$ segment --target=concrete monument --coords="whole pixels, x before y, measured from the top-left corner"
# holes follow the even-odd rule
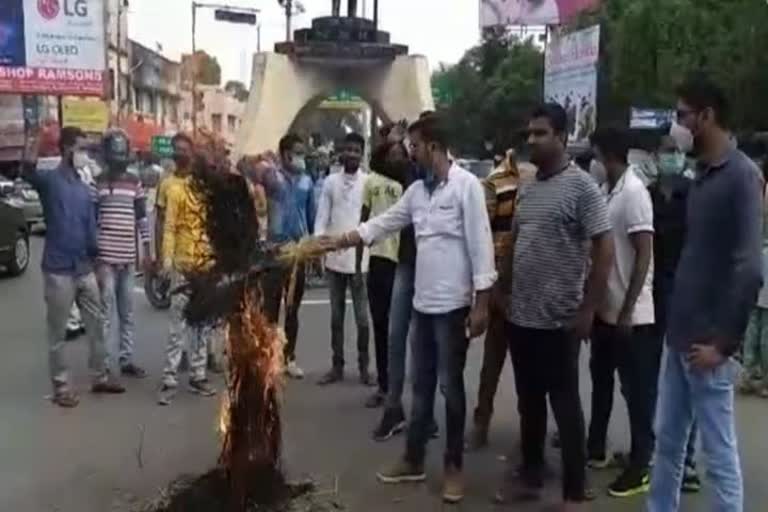
[[[341,89],[352,90],[370,104],[376,115],[386,121],[405,119],[415,120],[421,112],[434,108],[428,63],[425,57],[409,55],[406,46],[391,43],[389,33],[378,30],[372,20],[354,17],[356,0],[348,0],[351,16],[343,17],[337,15],[314,19],[311,27],[295,31],[294,41],[275,44],[275,51],[254,55],[250,96],[235,150],[237,156],[258,154],[268,150],[276,150],[280,138],[288,132],[303,109],[313,108]],[[333,3],[334,14],[338,14],[339,0]]]

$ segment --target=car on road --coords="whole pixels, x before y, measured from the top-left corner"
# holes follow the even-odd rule
[[[7,273],[13,276],[22,275],[26,270],[30,261],[29,238],[29,228],[24,213],[23,202],[15,196],[15,188],[13,182],[2,180],[0,184],[0,266],[4,267]]]

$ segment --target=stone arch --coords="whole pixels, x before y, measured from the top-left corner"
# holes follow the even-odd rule
[[[393,60],[370,62],[360,62],[354,61],[341,63],[333,60],[301,60],[277,53],[261,53],[254,55],[251,91],[242,126],[240,130],[235,150],[237,156],[258,154],[268,150],[275,150],[281,137],[288,131],[301,111],[315,103],[319,103],[339,89],[345,88],[357,91],[383,120],[416,119],[421,112],[434,108],[427,62],[423,56],[397,56]]]

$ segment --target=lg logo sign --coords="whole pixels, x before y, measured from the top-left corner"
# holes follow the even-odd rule
[[[68,17],[87,17],[88,13],[88,9],[87,0],[38,0],[37,5],[38,11],[43,18],[47,20],[52,20],[58,16],[61,11],[62,3],[63,7],[64,15]]]

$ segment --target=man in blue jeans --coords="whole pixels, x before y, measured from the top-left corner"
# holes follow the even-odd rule
[[[379,216],[337,239],[329,242],[329,247],[353,247],[363,242],[368,245],[413,223],[417,245],[414,305],[414,335],[412,341],[413,367],[413,404],[404,457],[391,467],[376,474],[382,483],[420,482],[426,479],[424,465],[438,377],[446,405],[446,439],[443,499],[453,504],[464,498],[464,484],[462,473],[466,400],[463,375],[469,341],[487,330],[489,293],[496,277],[491,234],[483,187],[475,176],[451,162],[448,157],[446,131],[439,118],[431,114],[410,126],[411,148],[418,163],[427,170],[427,175],[408,189],[397,204]]]
[[[712,508],[720,512],[742,512],[744,497],[734,418],[734,385],[739,366],[731,357],[738,351],[750,312],[762,283],[762,178],[756,165],[734,145],[727,128],[728,103],[721,89],[703,77],[693,77],[678,88],[677,122],[692,133],[699,162],[697,177],[689,193],[686,240],[676,274],[666,337],[667,345],[661,376],[657,416],[656,454],[648,503],[648,512],[673,512],[679,509],[681,483],[688,435],[695,416],[698,423],[712,492]]]

